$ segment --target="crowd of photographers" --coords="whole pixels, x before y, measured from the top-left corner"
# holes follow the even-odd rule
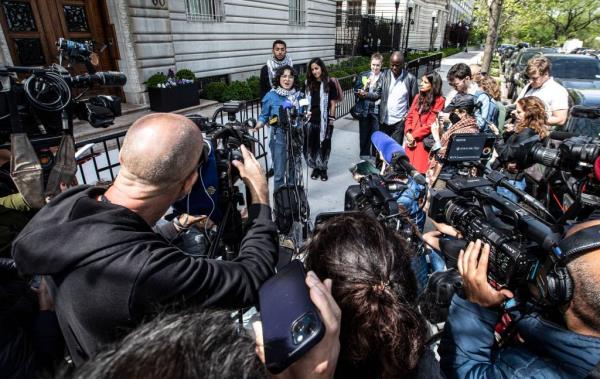
[[[19,226],[6,228],[11,245],[2,255],[0,376],[26,379],[43,376],[110,378],[286,377],[293,378],[371,377],[382,378],[596,378],[600,377],[600,223],[598,210],[570,226],[549,245],[558,254],[540,286],[547,308],[535,308],[531,297],[521,303],[519,289],[490,280],[490,272],[501,266],[493,237],[470,240],[467,231],[435,219],[435,231],[423,235],[426,213],[436,199],[426,199],[427,191],[445,195],[456,178],[481,176],[483,167],[454,165],[449,156],[457,135],[495,135],[496,166],[507,186],[525,190],[524,163],[512,152],[524,140],[548,138],[551,124],[563,124],[561,102],[544,98],[558,93],[545,87],[549,80],[547,62],[533,59],[528,69],[532,83],[517,100],[513,121],[504,123],[496,85],[487,75],[460,63],[450,69],[447,79],[456,92],[443,98],[440,75],[432,71],[418,80],[404,69],[403,56],[396,52],[391,55],[390,69],[382,70],[383,56],[374,53],[370,71],[359,74],[355,87],[357,104],[353,110],[360,122],[360,157],[382,169],[397,159],[395,178],[406,185],[393,197],[404,213],[401,222],[412,225],[406,235],[365,211],[342,214],[321,222],[299,252],[307,272],[304,285],[324,327],[323,335],[282,372],[274,375],[267,371],[270,347],[260,322],[244,327],[233,317],[234,311],[258,305],[260,288],[281,266],[278,226],[273,221],[265,170],[243,144],[231,163],[245,183],[251,200],[245,213],[241,243],[233,259],[215,259],[183,253],[173,241],[208,218],[183,214],[166,223],[157,223],[175,202],[187,196],[198,181],[207,189],[198,172],[209,160],[199,126],[184,116],[160,113],[141,117],[128,130],[119,154],[120,172],[110,187],[78,186],[64,190]],[[276,189],[296,178],[301,166],[301,154],[289,156],[285,130],[274,120],[288,99],[292,107],[301,108],[294,84],[295,73],[282,41],[274,41],[273,55],[263,72],[273,86],[266,89],[258,128],[270,123]],[[304,158],[313,170],[311,178],[326,180],[335,108],[329,99],[337,95],[335,85],[327,88],[327,71],[319,58],[308,64],[313,76],[308,89],[313,95],[306,124]],[[422,253],[435,268],[422,281],[414,240],[422,238],[434,250]],[[27,212],[14,197],[1,198],[3,209]],[[515,192],[498,187],[497,194],[515,202]],[[440,336],[431,332],[441,323],[445,323]]]

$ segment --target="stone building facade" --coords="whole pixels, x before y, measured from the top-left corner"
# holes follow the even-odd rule
[[[273,40],[284,39],[295,64],[302,64],[314,57],[320,57],[327,61],[334,60],[335,26],[335,2],[330,0],[73,0],[4,0],[0,8],[0,19],[3,31],[0,41],[0,60],[9,65],[43,65],[56,61],[56,51],[52,41],[62,37],[78,40],[91,39],[104,49],[100,55],[101,68],[123,71],[129,80],[123,90],[127,102],[139,104],[148,103],[144,81],[154,73],[171,69],[191,69],[199,78],[218,77],[234,80],[256,75],[270,54]]]

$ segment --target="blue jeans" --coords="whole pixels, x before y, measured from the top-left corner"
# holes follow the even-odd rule
[[[292,159],[288,155],[287,137],[284,129],[279,127],[272,127],[271,130],[269,146],[271,153],[273,163],[274,177],[274,191],[275,191],[285,184],[301,184],[301,180],[300,176],[301,170],[301,149],[294,153],[295,162],[292,162]],[[287,178],[286,175],[286,166],[287,168]]]
[[[509,190],[499,185],[495,191],[504,197],[514,202],[518,202],[518,198],[517,195],[513,193]],[[514,186],[519,189],[524,190],[526,186],[526,182],[524,177],[520,180],[515,180],[509,179],[508,182]]]

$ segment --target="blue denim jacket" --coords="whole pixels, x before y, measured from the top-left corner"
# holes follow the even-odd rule
[[[422,233],[425,223],[426,217],[425,213],[421,208],[420,210],[418,200],[425,189],[425,187],[415,182],[412,178],[408,178],[408,188],[401,192],[397,192],[392,194],[396,199],[397,203],[406,208],[409,213],[412,220],[417,226]]]
[[[262,102],[261,112],[257,119],[267,125],[269,119],[274,116],[279,116],[279,111],[280,107],[287,98],[278,94],[273,90],[272,90],[263,97]],[[296,94],[296,98],[298,101],[301,97],[301,93],[299,90]],[[304,114],[304,107],[300,107],[299,114]]]
[[[537,314],[513,317],[518,320],[517,329],[525,343],[514,342],[499,349],[493,349],[494,341],[494,328],[499,316],[498,312],[475,305],[455,295],[452,302],[441,343],[438,351],[441,357],[441,366],[447,378],[475,379],[516,378],[542,378],[547,379],[584,378],[598,362],[600,355],[600,338],[582,335],[575,333],[542,319]]]

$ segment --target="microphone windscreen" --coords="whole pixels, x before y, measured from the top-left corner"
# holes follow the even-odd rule
[[[600,182],[600,157],[597,157],[594,163],[594,173],[596,180],[599,180]]]
[[[281,107],[282,105],[283,109],[289,109],[293,108],[293,103],[288,99],[287,99],[283,101]]]
[[[390,137],[386,134],[380,131],[376,131],[371,135],[371,140],[376,149],[382,154],[383,158],[387,163],[391,163],[393,154],[400,152],[402,156],[406,154],[402,146],[397,143],[394,139]]]

